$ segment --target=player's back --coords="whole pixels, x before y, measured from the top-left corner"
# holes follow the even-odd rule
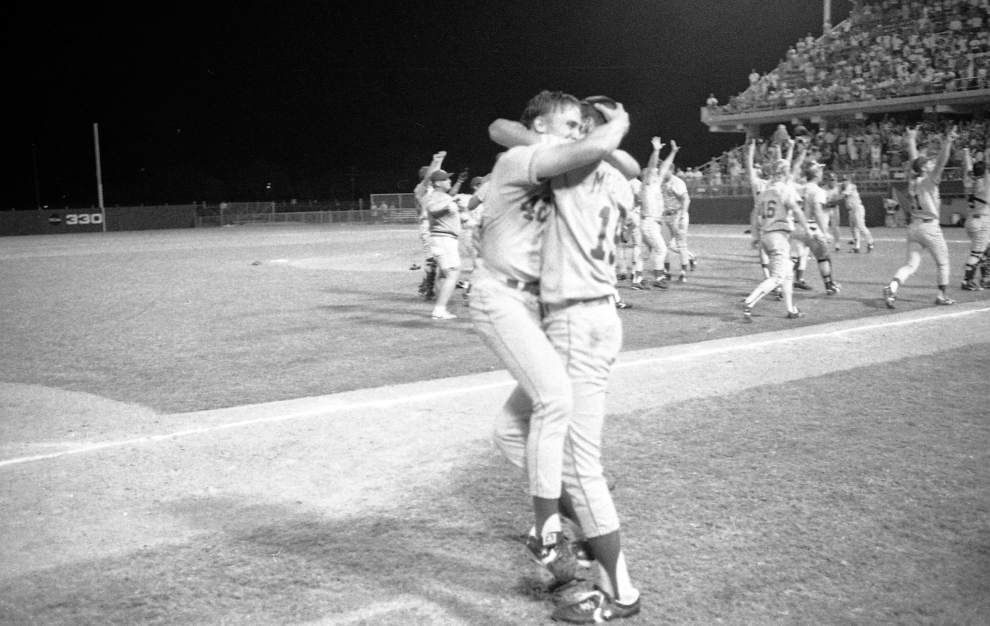
[[[761,232],[782,231],[790,232],[794,230],[794,221],[791,207],[797,204],[797,195],[791,183],[776,181],[768,184],[762,192],[756,198],[756,208],[760,222]]]
[[[632,208],[633,196],[629,183],[615,167],[603,162],[592,166],[571,171],[556,177],[551,181],[556,209],[548,221],[543,250],[544,254],[541,282],[541,300],[550,303],[573,299],[590,299],[614,294],[616,243],[621,216]]]

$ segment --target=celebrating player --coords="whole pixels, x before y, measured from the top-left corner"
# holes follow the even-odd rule
[[[436,298],[435,287],[437,272],[436,256],[431,243],[429,215],[424,205],[424,198],[432,189],[432,182],[428,179],[432,173],[440,169],[446,156],[446,151],[440,151],[434,154],[430,164],[419,169],[419,181],[414,189],[414,197],[418,211],[419,234],[424,253],[424,277],[419,286],[418,294],[428,301]]]
[[[460,209],[453,197],[448,193],[452,186],[450,181],[451,175],[440,168],[428,175],[433,187],[423,198],[423,206],[428,216],[431,245],[436,261],[439,274],[439,288],[432,314],[433,319],[447,320],[456,318],[456,315],[448,310],[447,306],[455,289],[460,269],[460,258],[458,241],[461,230]]]
[[[524,126],[544,139],[536,144],[513,147],[504,153],[493,168],[479,240],[479,261],[469,298],[475,328],[519,383],[507,401],[495,429],[495,442],[509,460],[527,472],[535,519],[534,530],[527,545],[536,560],[547,565],[557,558],[562,529],[559,515],[564,466],[564,445],[570,427],[573,402],[572,386],[566,367],[542,328],[539,298],[544,229],[554,205],[548,180],[574,169],[592,166],[617,148],[628,127],[628,116],[621,110],[611,121],[583,136],[583,119],[579,100],[567,94],[543,91],[530,100],[522,116]],[[498,123],[493,123],[490,133],[495,137]]]
[[[669,171],[678,150],[676,143],[671,142],[671,152],[663,162],[659,164],[659,154],[664,144],[659,137],[653,137],[651,141],[652,149],[648,162],[642,173],[643,181],[640,196],[643,216],[641,228],[643,233],[644,251],[654,274],[653,286],[663,289],[668,289],[668,282],[664,267],[668,252],[667,246],[662,230],[662,221],[664,217],[664,197],[662,188],[663,182]],[[644,289],[641,275],[633,278],[633,289]]]
[[[760,247],[767,259],[768,275],[745,299],[743,313],[745,322],[752,321],[752,308],[766,295],[780,287],[788,319],[796,319],[804,314],[793,305],[793,291],[792,264],[790,260],[790,240],[795,218],[805,232],[810,231],[797,191],[788,180],[789,165],[786,160],[777,160],[772,166],[771,179],[757,197],[750,221],[754,247]]]
[[[918,154],[917,139],[920,126],[907,129],[906,138],[913,176],[909,182],[909,196],[911,200],[906,242],[907,260],[895,273],[893,278],[883,291],[884,302],[888,308],[895,308],[896,295],[900,287],[919,267],[922,251],[927,250],[935,262],[938,275],[935,305],[951,305],[956,302],[946,295],[949,273],[948,249],[940,224],[940,211],[941,203],[939,187],[943,171],[951,153],[952,145],[958,135],[955,127],[951,128],[944,137],[941,149],[936,160]]]
[[[793,231],[791,237],[813,254],[818,263],[819,271],[824,283],[826,294],[831,295],[838,293],[840,286],[833,281],[829,248],[832,241],[828,234],[829,220],[826,210],[827,192],[817,184],[822,180],[823,170],[821,164],[809,162],[804,165],[804,175],[806,182],[803,192],[803,211],[808,219]]]
[[[849,224],[853,234],[853,252],[859,253],[861,249],[861,243],[865,239],[867,252],[872,252],[875,244],[872,234],[866,225],[865,208],[857,187],[848,174],[841,187],[841,195],[847,208]]]
[[[562,514],[575,521],[584,533],[588,554],[599,563],[598,588],[555,610],[554,619],[586,623],[596,614],[612,617],[625,617],[639,612],[639,592],[631,585],[619,538],[618,520],[601,467],[600,454],[605,392],[609,371],[621,344],[621,325],[615,312],[616,293],[614,267],[618,229],[624,213],[632,209],[633,197],[627,178],[639,169],[628,155],[620,150],[606,157],[625,166],[622,173],[605,163],[572,170],[551,179],[555,209],[548,216],[540,288],[544,329],[565,365],[574,391],[573,412],[564,447],[563,490],[559,503]],[[532,142],[534,138],[504,119],[493,124],[492,138],[505,145]],[[586,112],[606,110],[599,122],[591,123],[591,115],[585,115],[591,136],[606,127],[629,119],[621,107],[592,109],[586,104]],[[551,565],[556,558],[554,547],[544,538],[542,547],[534,546],[536,529],[531,532],[530,547],[539,562]],[[504,450],[534,426],[521,415],[515,431],[508,427],[501,434],[509,440],[500,442]]]
[[[975,291],[985,288],[987,281],[987,251],[990,244],[990,211],[987,204],[990,199],[990,174],[987,170],[987,163],[990,158],[990,147],[984,151],[984,159],[974,165],[968,149],[964,149],[964,159],[965,181],[967,181],[968,201],[969,209],[965,224],[965,228],[971,243],[964,270],[964,279],[961,286],[962,290]],[[977,283],[975,276],[977,265],[981,270],[981,280]]]
[[[690,218],[689,217],[690,197],[685,181],[673,173],[673,168],[669,167],[662,178],[663,210],[662,226],[663,233],[668,249],[667,260],[664,264],[664,275],[667,280],[671,279],[669,259],[673,253],[679,256],[681,270],[677,282],[687,282],[686,273],[689,267],[693,270],[696,264],[696,256],[688,249],[687,236]],[[676,144],[672,143],[672,149],[676,150]]]

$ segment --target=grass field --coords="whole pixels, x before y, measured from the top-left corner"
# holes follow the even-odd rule
[[[522,479],[508,469],[487,443],[490,420],[511,387],[500,366],[473,333],[458,295],[458,321],[436,323],[415,293],[417,248],[414,227],[241,227],[0,240],[0,332],[0,534],[0,623],[544,624],[550,608],[517,541],[529,520]],[[948,229],[956,307],[932,307],[934,272],[930,259],[902,290],[896,312],[884,308],[879,290],[903,259],[903,231],[879,229],[876,253],[833,256],[840,295],[826,297],[813,267],[807,277],[817,290],[796,296],[807,317],[789,322],[777,301],[761,302],[753,324],[742,324],[738,303],[760,276],[741,226],[692,226],[698,269],[668,291],[621,292],[635,307],[622,312],[626,339],[611,391],[605,465],[618,479],[616,497],[633,574],[646,599],[641,624],[887,623],[980,624],[990,621],[990,427],[987,417],[990,329],[990,293],[957,290],[967,244],[962,229]]]

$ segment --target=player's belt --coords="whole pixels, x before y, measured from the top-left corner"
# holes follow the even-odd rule
[[[509,287],[517,290],[527,292],[535,295],[539,295],[539,282],[524,282],[511,278],[506,278],[502,281]]]
[[[543,314],[547,314],[574,306],[586,306],[606,303],[610,304],[614,302],[614,295],[606,295],[595,298],[583,299],[569,299],[555,303],[542,303]]]

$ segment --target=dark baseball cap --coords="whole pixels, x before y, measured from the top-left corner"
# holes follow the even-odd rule
[[[600,95],[594,95],[585,98],[581,103],[583,116],[593,118],[597,124],[603,124],[607,121],[604,116],[594,105],[600,104],[613,109],[617,107],[616,101],[608,96]]]
[[[430,178],[431,182],[436,182],[444,180],[448,180],[451,178],[451,174],[441,169],[435,171],[431,173]]]

